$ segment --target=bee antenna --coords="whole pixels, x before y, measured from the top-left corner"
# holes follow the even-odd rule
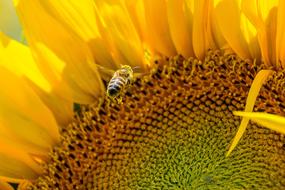
[[[131,70],[135,70],[134,71],[142,68],[140,67],[142,66],[136,66],[131,68],[133,69]]]

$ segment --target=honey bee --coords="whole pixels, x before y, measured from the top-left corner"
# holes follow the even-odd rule
[[[107,86],[107,91],[106,93],[108,97],[112,100],[117,100],[120,104],[122,100],[122,96],[126,89],[130,86],[134,79],[134,73],[132,68],[128,65],[122,65],[121,68],[114,72],[114,73]]]
[[[109,99],[113,101],[118,101],[116,102],[121,103],[124,94],[130,85],[134,82],[135,78],[140,77],[146,74],[141,71],[145,71],[139,66],[132,67],[128,65],[121,65],[119,69],[115,71],[102,66],[96,64],[102,77],[104,81],[109,81],[106,86],[107,86],[106,95]]]

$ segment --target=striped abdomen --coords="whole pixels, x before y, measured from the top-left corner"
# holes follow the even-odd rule
[[[120,76],[113,76],[109,83],[107,87],[107,92],[108,96],[112,97],[116,97],[120,94],[127,84],[127,80]]]

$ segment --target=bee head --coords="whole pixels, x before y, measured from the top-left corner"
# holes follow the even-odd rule
[[[133,73],[133,72],[132,68],[128,65],[123,65],[120,70],[120,75],[127,78],[132,77]]]

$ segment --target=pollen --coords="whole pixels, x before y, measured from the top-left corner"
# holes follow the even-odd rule
[[[236,111],[244,110],[248,93],[252,83],[258,72],[263,69],[269,69],[274,70],[262,86],[254,104],[253,112],[263,112],[285,116],[285,93],[284,72],[277,71],[262,64],[240,59],[236,55],[210,50],[203,61],[193,58],[186,59],[181,56],[157,59],[151,73],[137,78],[125,94],[121,104],[109,103],[103,98],[92,105],[84,107],[71,124],[61,131],[61,142],[51,151],[49,162],[44,165],[44,174],[37,179],[28,189],[57,190],[97,190],[180,189],[285,189],[285,140],[284,135],[250,121],[244,134],[238,144],[229,157],[226,157],[226,153],[236,133],[241,121],[240,117],[232,114]]]

